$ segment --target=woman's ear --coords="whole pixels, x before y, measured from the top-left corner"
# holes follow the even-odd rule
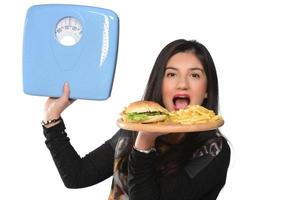
[[[204,97],[205,99],[208,98],[208,93],[206,92]]]

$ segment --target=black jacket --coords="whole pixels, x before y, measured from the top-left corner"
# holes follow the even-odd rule
[[[154,165],[156,157],[156,153],[144,154],[132,148],[129,152],[128,157],[128,166],[127,177],[116,171],[118,152],[124,150],[124,146],[127,144],[125,139],[130,139],[130,133],[121,129],[110,139],[102,145],[82,158],[79,156],[70,143],[65,130],[65,124],[62,122],[50,128],[44,128],[44,134],[46,138],[46,144],[49,149],[63,181],[66,187],[71,188],[81,188],[93,185],[102,181],[113,175],[113,182],[109,199],[154,200],[209,200],[216,199],[225,182],[230,159],[230,149],[226,140],[221,136],[212,142],[204,145],[196,151],[196,155],[193,159],[189,160],[183,169],[169,175],[158,177],[155,170]],[[128,181],[122,181],[124,177]]]

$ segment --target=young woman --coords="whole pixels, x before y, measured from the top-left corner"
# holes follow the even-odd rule
[[[216,199],[225,182],[230,159],[230,148],[224,137],[216,130],[192,133],[160,133],[134,132],[120,129],[112,138],[83,158],[79,156],[69,142],[63,121],[59,116],[73,101],[69,99],[69,87],[65,83],[63,94],[59,99],[48,98],[45,107],[45,120],[50,121],[43,126],[46,144],[50,151],[64,183],[69,188],[78,188],[90,186],[100,182],[113,175],[113,180],[108,200],[137,200],[141,199],[146,200],[176,200],[185,199],[189,200],[200,199]],[[177,40],[170,43],[161,51],[155,63],[148,82],[143,99],[157,102],[170,111],[184,108],[189,105],[201,105],[218,113],[218,81],[214,63],[209,52],[201,43],[191,40]]]

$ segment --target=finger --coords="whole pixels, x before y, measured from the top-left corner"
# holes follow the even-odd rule
[[[64,85],[63,94],[63,98],[67,100],[68,100],[70,95],[70,91],[69,84],[66,82]]]

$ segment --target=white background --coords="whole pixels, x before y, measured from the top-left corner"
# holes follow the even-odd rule
[[[210,51],[217,67],[220,87],[220,110],[225,120],[225,124],[221,129],[223,133],[232,143],[232,157],[227,182],[218,199],[222,200],[235,199],[285,199],[283,194],[285,173],[284,154],[284,132],[281,128],[284,123],[284,69],[285,65],[284,56],[285,35],[284,26],[285,12],[281,1],[205,1],[168,1],[160,0],[150,1],[102,0],[54,1],[10,0],[1,5],[0,20],[1,29],[0,46],[0,89],[1,93],[0,116],[0,153],[0,199],[90,199],[107,200],[111,184],[111,179],[86,189],[65,189],[51,157],[45,145],[40,123],[46,98],[25,95],[22,90],[22,41],[25,15],[28,8],[34,4],[51,3],[70,3],[108,8],[113,10],[120,16],[120,42],[115,79],[111,98],[106,101],[76,101],[63,115],[72,144],[82,157],[111,137],[117,130],[116,121],[122,108],[129,103],[141,98],[151,69],[158,53],[169,42],[177,38],[195,39],[204,44]]]

